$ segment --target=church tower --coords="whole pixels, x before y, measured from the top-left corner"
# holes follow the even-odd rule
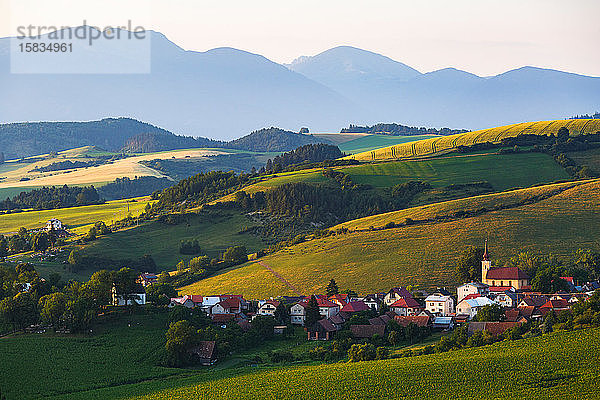
[[[485,247],[482,262],[482,283],[486,283],[487,278],[487,274],[491,267],[491,263],[489,260],[488,250],[487,239],[485,241]]]

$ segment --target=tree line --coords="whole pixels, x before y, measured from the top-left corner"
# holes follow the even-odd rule
[[[18,195],[0,202],[0,210],[10,210],[27,209],[42,210],[68,207],[89,205],[102,203],[100,196],[94,186],[82,187],[70,187],[65,185],[56,187],[44,187],[27,192],[22,192]]]
[[[348,128],[343,128],[339,133],[355,133],[378,134],[397,136],[406,136],[431,134],[438,135],[450,135],[469,132],[468,130],[460,129],[441,128],[441,129],[432,128],[407,126],[394,123],[380,123],[372,126],[362,126],[350,124]]]

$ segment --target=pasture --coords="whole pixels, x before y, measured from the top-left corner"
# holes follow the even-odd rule
[[[521,196],[524,201],[534,193],[545,191],[543,187],[530,189],[521,193],[492,195],[448,202],[424,207],[417,207],[381,216],[381,221],[377,222],[378,217],[369,217],[365,220],[352,221],[343,225],[354,227],[377,226],[389,222],[402,223],[407,218],[419,219],[444,215],[451,218],[434,220],[430,222],[381,230],[358,231],[312,240],[289,247],[260,259],[304,294],[323,292],[329,279],[334,278],[342,290],[352,289],[362,294],[383,291],[398,285],[418,285],[424,288],[455,285],[454,266],[467,246],[482,246],[485,239],[489,238],[493,265],[503,265],[512,256],[523,251],[544,255],[554,254],[560,258],[567,258],[578,248],[589,248],[599,252],[600,234],[597,229],[600,219],[597,212],[600,206],[600,180],[594,180],[565,190],[543,200],[494,211],[485,211],[470,217],[451,216],[459,211],[480,210],[499,201],[493,196],[502,196],[504,202],[511,204]],[[251,298],[293,294],[292,290],[281,283],[275,284],[277,277],[267,279],[268,271],[256,264],[249,263],[240,267],[182,288],[180,292],[201,294],[216,293],[239,293]]]
[[[249,252],[256,252],[265,246],[258,237],[247,233],[237,233],[253,225],[251,221],[238,213],[231,212],[218,215],[205,215],[191,216],[184,222],[177,225],[169,225],[155,221],[143,224],[137,227],[105,236],[85,246],[83,250],[83,254],[116,259],[128,259],[139,258],[146,254],[152,255],[160,270],[173,270],[180,260],[188,261],[196,255],[183,255],[179,253],[179,245],[182,240],[188,240],[197,239],[201,249],[201,254],[210,256],[211,258],[220,256],[228,247],[238,245],[245,245]]]
[[[143,212],[146,205],[150,200],[148,196],[143,198],[111,201],[102,204],[49,210],[29,211],[0,215],[0,234],[8,234],[16,232],[20,227],[24,227],[28,229],[35,229],[43,227],[49,219],[54,218],[61,220],[66,227],[74,233],[79,234],[86,232],[93,223],[102,221],[108,224],[126,218],[129,212],[132,216],[136,216]]]
[[[342,143],[338,145],[341,151],[347,154],[355,154],[370,151],[384,147],[406,143],[437,137],[436,135],[424,135],[404,136],[382,135],[367,135]]]

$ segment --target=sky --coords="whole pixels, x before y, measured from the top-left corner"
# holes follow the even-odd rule
[[[594,0],[353,0],[68,0],[0,0],[0,37],[14,36],[18,25],[79,26],[85,20],[88,24],[101,27],[123,25],[130,19],[134,25],[161,32],[185,50],[205,51],[217,47],[232,47],[260,54],[278,63],[289,63],[298,56],[313,55],[338,45],[349,45],[382,54],[424,72],[450,67],[456,67],[485,77],[527,65],[556,69],[600,77],[600,53],[599,49],[600,27],[596,17],[600,14],[600,1]]]

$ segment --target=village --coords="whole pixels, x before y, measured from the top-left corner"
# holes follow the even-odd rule
[[[541,323],[551,313],[556,315],[570,310],[573,304],[584,301],[600,288],[600,283],[593,281],[581,286],[574,286],[572,277],[563,277],[571,290],[549,294],[532,291],[527,273],[515,267],[492,267],[486,245],[481,265],[482,271],[482,282],[467,282],[457,287],[454,293],[444,288],[439,288],[431,293],[419,291],[416,296],[404,287],[395,287],[385,292],[363,295],[338,293],[334,279],[328,286],[328,291],[337,292],[328,295],[318,294],[307,296],[286,296],[257,300],[247,300],[240,294],[208,295],[191,294],[170,298],[168,308],[181,307],[200,310],[209,317],[213,325],[222,328],[235,324],[247,332],[256,317],[273,317],[279,322],[274,327],[274,335],[281,334],[295,326],[304,328],[307,340],[331,341],[354,316],[362,316],[362,323],[351,323],[349,327],[353,339],[367,341],[375,337],[385,337],[391,320],[403,328],[416,327],[430,331],[450,332],[457,327],[468,326],[468,335],[483,331],[495,337],[516,326],[532,322]],[[158,281],[158,275],[145,273],[139,276],[138,293],[131,293],[125,296],[113,290],[113,306],[122,306],[146,303],[145,289]],[[205,341],[195,348],[204,365],[214,364],[214,342]],[[478,321],[477,315],[483,309],[500,311],[494,321],[486,320]],[[317,306],[318,318],[309,322],[310,308]]]

